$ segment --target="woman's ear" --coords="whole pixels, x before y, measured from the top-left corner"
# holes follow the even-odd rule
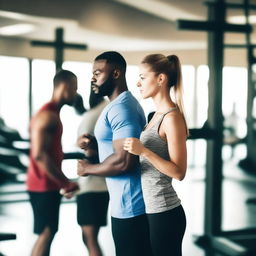
[[[163,85],[165,82],[166,84],[167,78],[166,74],[162,73],[161,72],[158,76],[158,83],[159,85]]]

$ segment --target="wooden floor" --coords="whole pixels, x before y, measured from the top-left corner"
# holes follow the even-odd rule
[[[222,230],[226,230],[242,229],[256,227],[256,204],[246,204],[248,198],[256,198],[256,176],[245,173],[237,167],[236,160],[230,160],[225,163],[224,170],[223,193],[223,215]],[[18,239],[0,242],[0,252],[6,256],[29,256],[31,248],[36,238],[32,231],[32,212],[25,193],[19,193],[9,194],[5,191],[23,191],[24,185],[12,185],[0,186],[0,232],[12,232],[17,234]],[[193,243],[193,236],[202,234],[203,230],[204,196],[204,167],[197,166],[196,168],[189,167],[185,180],[181,182],[174,182],[174,186],[181,200],[187,216],[187,228],[183,245],[183,256],[209,256],[209,252],[206,252]],[[82,243],[80,229],[76,222],[76,205],[74,201],[68,203],[64,202],[61,206],[60,221],[59,231],[56,236],[52,245],[51,256],[87,256],[88,254]],[[101,229],[99,237],[105,256],[115,256],[114,248],[111,233],[111,228],[110,225]],[[222,254],[211,253],[211,256],[219,256]]]

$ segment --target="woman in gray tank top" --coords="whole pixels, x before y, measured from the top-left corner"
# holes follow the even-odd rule
[[[139,140],[135,138],[127,138],[124,143],[124,149],[133,154],[140,155],[142,188],[150,229],[150,236],[152,249],[155,256],[182,256],[182,241],[186,226],[186,218],[180,201],[172,185],[172,179],[182,180],[185,176],[187,165],[186,139],[188,135],[188,131],[183,112],[182,99],[181,68],[180,62],[177,56],[173,55],[167,57],[161,54],[153,54],[145,57],[140,66],[140,78],[138,84],[141,94],[144,99],[151,97],[155,103],[156,111],[149,123],[144,129]],[[171,97],[171,88],[174,92],[175,102]]]

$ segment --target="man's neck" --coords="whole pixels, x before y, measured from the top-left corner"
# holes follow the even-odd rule
[[[62,107],[63,105],[63,103],[59,100],[57,100],[57,99],[53,97],[51,100],[51,102],[53,102],[56,106],[59,111]]]
[[[113,92],[109,97],[108,95],[109,100],[112,101],[118,97],[119,95],[125,91],[128,91],[128,88],[126,82],[124,83],[120,86],[116,86]]]
[[[128,88],[127,90],[123,90],[115,91],[108,97],[110,101],[112,101],[118,97],[119,95],[125,91],[128,91]]]

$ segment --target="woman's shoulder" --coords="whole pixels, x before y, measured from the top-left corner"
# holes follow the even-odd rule
[[[184,117],[181,112],[177,109],[178,110],[172,111],[168,113],[164,116],[162,124],[165,131],[170,131],[168,132],[175,131],[186,131],[186,125]]]

